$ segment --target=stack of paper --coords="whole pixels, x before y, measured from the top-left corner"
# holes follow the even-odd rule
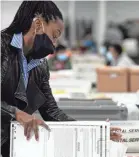
[[[50,80],[50,85],[52,89],[52,92],[54,96],[56,99],[57,101],[60,98],[87,98],[91,90],[92,83],[93,82],[84,80],[70,79],[64,78],[62,79]]]
[[[109,157],[109,147],[110,131],[110,127],[108,122],[49,122],[47,123],[51,129],[50,133],[43,128],[39,127],[39,133],[40,137],[38,143],[36,140],[35,142],[35,137],[33,136],[30,141],[27,141],[24,135],[23,127],[14,121],[11,125],[11,152],[10,157],[64,157]]]
[[[103,66],[104,66],[105,62],[105,59],[104,58],[99,56],[99,55],[86,54],[84,55],[73,55],[72,58],[72,65],[74,73],[74,76],[79,79],[83,79],[93,81],[91,82],[96,83],[97,77],[96,72],[96,68]]]

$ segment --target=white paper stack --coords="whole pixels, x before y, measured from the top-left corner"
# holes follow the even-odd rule
[[[96,70],[96,68],[103,66],[104,66],[105,62],[105,59],[104,58],[99,56],[100,55],[87,54],[83,54],[85,55],[73,55],[72,58],[72,65],[74,73],[74,76],[79,79],[83,79],[93,81],[91,82],[96,83],[97,79]]]
[[[82,80],[81,78],[81,80],[70,78],[72,79],[64,78],[59,78],[61,79],[51,80],[50,81],[50,85],[52,89],[52,92],[56,100],[59,100],[59,98],[87,98],[90,93],[91,89],[92,83],[91,81]]]
[[[29,156],[36,157],[109,157],[109,152],[110,130],[110,126],[108,122],[47,122],[47,123],[51,129],[50,133],[40,126],[39,131],[39,135],[40,137],[38,142],[36,141],[34,135],[28,142],[24,136],[24,131],[22,126],[15,122],[12,122],[11,127],[11,150],[10,157],[31,157]]]

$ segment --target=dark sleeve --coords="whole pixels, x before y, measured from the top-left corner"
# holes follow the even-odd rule
[[[44,105],[39,108],[39,111],[42,117],[45,121],[75,121],[74,119],[69,117],[58,107],[56,102],[52,94],[52,93],[49,83],[49,70],[47,62],[47,60],[45,60],[42,66],[42,76],[41,80],[42,78],[41,85],[41,90],[45,96],[47,101],[46,101]]]
[[[4,118],[8,120],[6,121],[9,121],[14,118],[15,118],[16,108],[17,107],[14,107],[8,104],[4,101],[2,101],[1,104],[1,116],[2,116],[6,117]]]
[[[8,64],[7,66],[8,62],[8,43],[7,45],[8,39],[8,35],[7,35],[3,33],[1,33],[1,87],[2,87],[4,79],[5,79],[5,77],[7,70]],[[16,116],[15,115],[16,108],[8,104],[4,101],[1,101],[1,114],[2,118],[5,117],[4,119],[8,119],[6,120],[9,121]]]

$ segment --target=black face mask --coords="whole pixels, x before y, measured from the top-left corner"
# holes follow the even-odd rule
[[[45,34],[36,34],[34,41],[34,44],[32,49],[31,50],[30,54],[33,59],[40,59],[45,57],[50,54],[53,54],[55,50],[55,48],[52,42],[49,37]]]

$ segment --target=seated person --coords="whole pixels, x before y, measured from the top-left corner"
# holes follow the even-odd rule
[[[99,54],[100,52],[100,55],[104,56],[105,59],[105,63],[107,66],[111,66],[111,62],[113,58],[111,53],[109,53],[109,46],[110,44],[106,42],[105,42],[100,49]]]
[[[96,51],[96,44],[93,40],[92,38],[92,34],[90,33],[86,33],[84,36],[84,38],[81,44],[81,47],[84,52],[89,51],[95,53],[96,53],[97,49]]]
[[[111,59],[112,57],[111,64],[113,66],[117,66],[128,67],[135,66],[136,65],[132,59],[125,53],[127,52],[123,52],[122,47],[118,44],[113,44],[112,45],[111,44],[109,48],[109,52],[112,56]]]
[[[73,68],[71,66],[70,56],[66,53],[66,47],[65,47],[62,45],[58,45],[56,49],[55,55],[48,60],[49,68],[51,71],[55,71],[69,69]]]

